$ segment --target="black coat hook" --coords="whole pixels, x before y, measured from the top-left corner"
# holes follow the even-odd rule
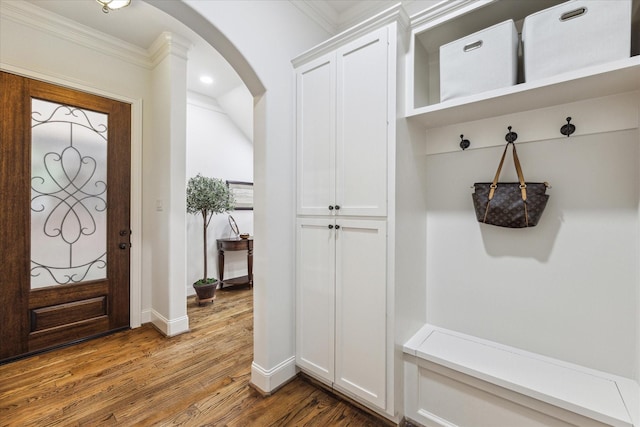
[[[468,139],[464,139],[464,135],[461,134],[460,137],[461,139],[460,144],[459,144],[462,149],[462,150],[466,150],[470,145],[470,141]]]
[[[560,131],[562,135],[566,135],[568,137],[575,132],[576,128],[575,125],[574,125],[570,123],[572,119],[571,117],[566,117],[567,123],[561,127]]]
[[[510,143],[514,143],[517,139],[518,135],[516,134],[518,133],[512,132],[512,127],[510,126],[508,126],[508,131],[509,131],[505,136],[505,140]]]

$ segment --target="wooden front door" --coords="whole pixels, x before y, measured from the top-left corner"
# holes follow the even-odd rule
[[[129,326],[130,178],[130,105],[7,73],[0,73],[0,361],[100,335]]]

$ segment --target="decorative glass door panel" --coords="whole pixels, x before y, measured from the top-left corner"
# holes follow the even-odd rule
[[[107,270],[107,145],[108,115],[48,101],[31,98],[31,289],[105,279]]]
[[[0,131],[0,239],[11,244],[0,245],[0,307],[0,362],[92,338],[130,327],[130,303],[131,104],[0,71],[0,116],[4,119]]]

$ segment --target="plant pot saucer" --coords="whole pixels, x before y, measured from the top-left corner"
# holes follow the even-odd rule
[[[214,294],[213,297],[201,299],[196,295],[196,303],[200,306],[209,302],[213,303],[213,302],[217,297],[218,296]]]

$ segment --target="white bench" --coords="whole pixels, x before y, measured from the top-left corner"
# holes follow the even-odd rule
[[[426,425],[457,425],[455,421],[447,420],[447,414],[438,414],[438,408],[424,407],[434,403],[433,397],[420,402],[430,385],[420,384],[430,379],[415,378],[423,370],[435,372],[436,380],[442,376],[454,378],[446,372],[459,373],[472,379],[468,384],[474,391],[479,388],[499,399],[506,399],[539,412],[548,413],[546,408],[526,403],[533,399],[595,422],[607,425],[626,427],[640,426],[640,387],[636,381],[595,370],[430,325],[426,325],[404,345],[405,361],[405,388],[406,416]],[[488,402],[487,408],[478,412],[490,417],[492,404]],[[463,396],[462,387],[457,387],[457,396]],[[430,369],[444,366],[445,370]],[[480,399],[475,396],[474,405]],[[499,411],[493,417],[501,417]],[[459,382],[462,376],[453,379]],[[522,400],[521,395],[530,398]],[[504,389],[515,393],[505,393]],[[569,418],[568,423],[576,422]],[[553,417],[559,418],[554,412]]]

